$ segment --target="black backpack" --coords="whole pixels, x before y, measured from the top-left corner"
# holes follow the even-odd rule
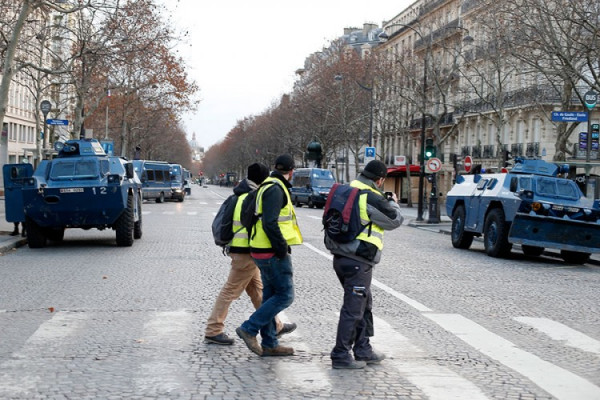
[[[222,203],[212,223],[212,231],[214,240],[216,245],[224,247],[230,243],[234,236],[233,225],[233,216],[236,205],[238,199],[238,195],[232,194]]]
[[[359,198],[361,193],[360,189],[348,185],[344,185],[336,183],[331,187],[324,209],[322,221],[324,227],[325,235],[337,243],[348,243],[354,240],[365,228],[372,224],[362,225],[360,217]]]
[[[257,195],[259,190],[264,186],[270,185],[276,183],[272,181],[268,181],[261,184],[257,189],[250,192],[248,194],[242,203],[240,220],[242,225],[247,231],[249,235],[249,238],[253,237],[253,229],[258,220],[262,215],[257,213],[256,211]]]

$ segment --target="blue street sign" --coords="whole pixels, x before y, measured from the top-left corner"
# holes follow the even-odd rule
[[[552,121],[557,122],[584,122],[588,121],[588,113],[584,112],[565,112],[559,111],[557,112],[552,112]]]
[[[69,121],[68,120],[56,119],[47,119],[46,122],[49,125],[68,125]]]
[[[375,158],[376,153],[375,148],[376,147],[366,147],[365,150],[365,157],[368,158]]]

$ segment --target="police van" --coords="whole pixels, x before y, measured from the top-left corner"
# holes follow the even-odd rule
[[[154,199],[157,203],[162,203],[167,198],[171,198],[171,166],[169,163],[160,161],[134,160],[133,162],[134,168],[142,184],[142,192],[144,200],[150,200]]]
[[[304,204],[312,208],[316,207],[323,208],[326,202],[330,189],[335,182],[335,178],[330,170],[315,168],[300,168],[294,170],[291,182],[292,186],[290,190],[292,200],[297,207],[300,207]]]

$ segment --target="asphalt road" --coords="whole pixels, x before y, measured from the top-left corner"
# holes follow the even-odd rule
[[[229,271],[228,260],[212,242],[209,225],[222,200],[231,192],[227,188],[193,186],[193,194],[182,203],[143,203],[143,237],[130,248],[116,248],[113,231],[68,230],[62,244],[34,250],[23,247],[2,254],[0,264],[0,399],[80,399],[313,398],[496,399],[600,399],[600,268],[592,263],[571,266],[554,257],[527,258],[516,250],[508,260],[486,257],[481,242],[475,242],[470,250],[453,249],[448,235],[407,226],[386,234],[383,260],[375,269],[373,286],[375,325],[374,346],[389,357],[382,364],[357,371],[331,370],[329,354],[333,346],[342,293],[331,266],[331,257],[323,246],[319,209],[298,208],[297,212],[305,243],[292,249],[297,299],[281,318],[298,323],[298,330],[282,339],[282,344],[296,348],[295,357],[261,358],[251,353],[239,339],[232,347],[203,344],[204,326],[214,300]],[[250,301],[244,294],[231,308],[225,329],[230,335],[252,313]],[[409,220],[413,210],[404,210]]]

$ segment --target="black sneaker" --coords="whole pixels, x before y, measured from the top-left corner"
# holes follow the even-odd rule
[[[363,361],[367,363],[368,364],[378,364],[382,362],[386,357],[385,354],[373,350],[370,357],[356,357],[357,362],[358,361]]]
[[[234,343],[234,339],[229,337],[224,333],[220,333],[220,334],[213,336],[205,336],[205,343],[224,345],[231,345]]]
[[[276,337],[279,338],[284,335],[292,332],[297,328],[297,324],[295,323],[284,323],[284,324],[281,330],[277,333]]]

